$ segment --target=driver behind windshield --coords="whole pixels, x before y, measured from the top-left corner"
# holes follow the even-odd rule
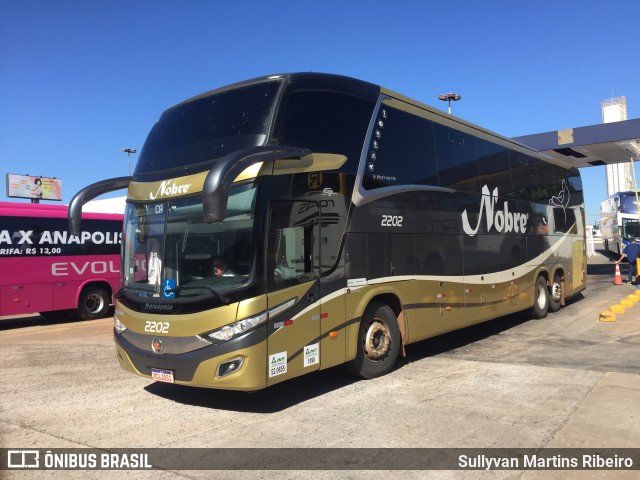
[[[213,273],[215,277],[222,277],[235,276],[236,274],[235,272],[229,269],[227,263],[220,258],[216,258],[213,262]]]

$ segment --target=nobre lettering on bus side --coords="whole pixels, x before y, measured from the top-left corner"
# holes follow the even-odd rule
[[[118,273],[119,269],[117,263],[119,262],[109,261],[95,261],[91,262],[78,263],[72,262],[59,262],[51,264],[51,273],[55,276],[68,276],[69,274],[74,272],[81,275],[87,272],[94,274]]]
[[[504,201],[504,210],[500,210],[494,211],[498,198],[498,188],[496,187],[491,194],[487,185],[482,187],[482,195],[477,226],[472,230],[469,221],[466,208],[462,213],[462,217],[463,229],[468,236],[475,236],[479,229],[483,218],[483,213],[486,218],[487,232],[491,231],[493,226],[498,233],[506,233],[510,232],[521,233],[525,232],[528,219],[528,214],[515,212],[513,213],[509,211],[508,202]]]
[[[182,194],[185,194],[189,191],[191,184],[187,184],[179,185],[173,183],[173,180],[166,180],[162,181],[156,193],[150,193],[150,199],[155,200],[159,196],[161,197]]]

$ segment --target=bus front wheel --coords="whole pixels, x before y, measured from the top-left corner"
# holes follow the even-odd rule
[[[108,293],[103,288],[96,286],[90,286],[85,288],[81,294],[78,309],[78,313],[81,318],[85,320],[103,318],[106,314],[110,304]]]
[[[401,335],[395,314],[389,306],[378,302],[373,302],[366,309],[360,324],[356,357],[349,366],[352,373],[361,378],[369,379],[384,375],[391,370],[397,358],[400,349]]]
[[[537,279],[534,289],[534,303],[532,311],[534,317],[538,319],[545,318],[547,314],[549,306],[549,294],[546,280],[541,274]]]

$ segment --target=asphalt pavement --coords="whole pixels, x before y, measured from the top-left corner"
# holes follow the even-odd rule
[[[121,371],[115,359],[111,318],[84,322],[71,319],[46,320],[38,316],[0,319],[0,446],[7,448],[157,448],[210,448],[217,455],[220,448],[263,448],[357,447],[398,448],[640,448],[640,303],[632,307],[611,322],[600,322],[600,313],[635,291],[635,286],[613,284],[614,265],[611,257],[599,252],[588,260],[588,288],[559,311],[539,321],[522,312],[406,347],[408,353],[388,376],[368,381],[354,380],[341,367],[313,373],[252,394],[183,387],[158,383]],[[279,478],[440,478],[504,478],[513,479],[564,478],[638,478],[637,472],[584,471],[497,471],[483,472],[439,471],[326,471],[280,471]],[[273,478],[274,471],[183,471],[91,472],[90,478]],[[7,478],[87,478],[87,471],[14,471],[4,473]]]

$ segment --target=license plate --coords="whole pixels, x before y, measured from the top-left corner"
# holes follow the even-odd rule
[[[174,378],[174,372],[171,370],[167,370],[155,368],[151,368],[151,372],[152,378],[155,381],[163,382],[168,383],[175,383]]]

